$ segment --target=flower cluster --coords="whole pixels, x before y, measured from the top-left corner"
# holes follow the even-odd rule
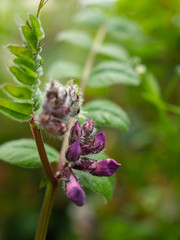
[[[38,120],[43,127],[50,133],[55,136],[62,136],[67,130],[67,123],[70,118],[75,116],[79,114],[81,102],[79,94],[79,90],[76,85],[69,83],[65,86],[56,82],[52,81],[50,85],[47,89],[46,96],[45,100],[42,107],[43,111],[42,112],[39,116]]]
[[[76,178],[71,169],[72,168],[84,171],[96,176],[102,177],[103,176],[112,176],[116,171],[120,165],[114,160],[109,158],[103,159],[100,161],[88,158],[86,155],[92,154],[96,154],[100,152],[104,149],[106,139],[105,134],[101,132],[93,137],[94,128],[94,124],[92,119],[88,119],[82,126],[80,126],[78,120],[72,128],[70,132],[69,141],[69,148],[67,149],[66,156],[67,161],[70,163],[69,166],[66,166],[63,171],[63,176],[65,183],[66,192],[66,196],[78,206],[83,206],[85,199],[85,194],[78,182],[77,178]]]

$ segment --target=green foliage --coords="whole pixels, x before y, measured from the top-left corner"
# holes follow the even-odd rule
[[[109,100],[95,100],[88,103],[84,106],[84,110],[87,111],[87,118],[91,118],[95,121],[96,125],[102,126],[106,126],[113,127],[120,129],[127,130],[129,126],[129,120],[127,115],[122,108],[121,108],[116,104]]]
[[[21,85],[17,86],[10,84],[3,85],[2,87],[5,93],[21,101],[21,103],[17,102],[1,100],[1,106],[0,111],[9,115],[15,119],[22,120],[27,120],[31,119],[31,115],[32,111],[37,111],[40,106],[41,96],[40,91],[38,88],[40,82],[38,78],[42,75],[42,63],[43,61],[39,55],[39,53],[41,50],[41,39],[45,36],[39,20],[35,15],[29,14],[26,24],[21,26],[20,28],[23,40],[24,40],[24,46],[8,45],[7,47],[11,53],[18,57],[14,59],[15,66],[11,66],[9,69],[15,78]],[[27,110],[25,113],[23,106],[27,106]]]
[[[74,170],[73,170],[79,181],[81,185],[86,187],[95,192],[100,194],[105,197],[107,201],[111,201],[110,200],[112,196],[114,183],[114,177],[100,177],[94,176],[88,173],[82,171]],[[108,157],[107,155],[103,153],[98,153],[100,154],[88,155],[88,157],[99,161],[100,160]]]
[[[140,79],[138,75],[135,71],[130,65],[113,61],[106,61],[97,65],[92,71],[88,80],[87,85],[88,87],[93,88],[110,86],[114,84],[117,84],[122,83],[128,85],[139,85],[140,81]]]
[[[90,48],[92,44],[92,40],[88,33],[75,29],[71,29],[73,30],[65,30],[60,32],[57,37],[57,40],[62,41],[66,41],[79,47],[86,48]]]
[[[17,165],[21,167],[30,168],[34,168],[41,167],[41,163],[36,147],[36,145],[33,139],[21,139],[19,140],[14,140],[9,142],[3,143],[5,144],[0,145],[0,159],[11,164]],[[45,146],[49,160],[50,163],[56,162],[57,157],[58,159],[59,154],[55,149],[47,145],[45,145]]]

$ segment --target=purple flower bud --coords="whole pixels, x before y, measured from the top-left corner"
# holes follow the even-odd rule
[[[83,137],[85,138],[89,137],[92,133],[94,129],[94,124],[92,119],[88,119],[83,125],[82,129],[83,133]]]
[[[41,113],[38,118],[38,122],[39,121],[41,125],[45,126],[49,123],[51,116],[50,118],[50,114],[46,113],[45,115],[45,113]]]
[[[92,170],[94,167],[94,169],[91,173],[92,175],[99,176],[112,176],[117,170],[121,164],[117,163],[115,160],[108,158],[107,159],[103,159],[100,161],[98,161],[92,164],[91,166]]]
[[[66,191],[66,197],[73,202],[78,206],[82,206],[84,204],[85,200],[85,193],[80,186],[75,176],[71,170],[70,168],[66,167],[64,170],[65,185]]]
[[[81,155],[95,154],[101,152],[103,149],[105,144],[106,138],[105,134],[102,132],[100,133],[99,133],[91,140],[87,142],[83,143],[81,143]]]
[[[81,138],[82,134],[82,130],[81,129],[78,120],[73,127],[71,129],[69,139],[69,143],[70,145],[75,142],[78,138]]]
[[[77,161],[79,159],[81,151],[80,144],[80,139],[79,139],[73,143],[68,149],[66,153],[66,159],[69,161]]]
[[[61,107],[57,109],[53,109],[51,113],[53,116],[59,119],[65,120],[69,120],[70,114],[70,109],[67,107]]]

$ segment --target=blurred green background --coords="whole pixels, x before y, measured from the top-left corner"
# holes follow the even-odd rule
[[[106,97],[116,102],[126,110],[131,120],[130,129],[126,132],[109,129],[103,129],[107,135],[106,147],[108,155],[123,164],[116,175],[116,184],[112,201],[106,204],[103,198],[94,193],[88,191],[87,202],[83,208],[77,208],[66,199],[61,188],[57,194],[48,233],[48,240],[88,239],[107,240],[134,240],[138,239],[161,240],[180,240],[180,172],[179,168],[180,146],[180,116],[160,109],[143,98],[144,90],[143,84],[136,87],[130,87],[119,85],[107,88],[86,91],[85,101],[101,97]],[[141,30],[138,36],[132,36],[131,41],[124,40],[122,44],[129,52],[133,60],[145,65],[148,71],[153,73],[161,90],[161,95],[163,99],[172,104],[179,105],[180,101],[179,91],[180,87],[178,71],[180,47],[180,0],[138,0],[134,1],[126,0],[119,0],[108,6],[97,6],[111,16],[119,16],[128,18],[138,25]],[[41,170],[32,170],[22,169],[0,161],[0,240],[32,240],[38,220],[40,208],[44,193],[44,189],[39,189],[39,185],[42,175]],[[41,22],[46,33],[46,37],[43,43],[43,50],[42,55],[45,60],[43,82],[47,81],[52,64],[60,59],[72,61],[83,64],[86,59],[88,52],[66,43],[60,43],[56,41],[56,35],[62,30],[74,27],[73,17],[79,11],[86,7],[76,0],[50,0],[41,12]],[[9,43],[20,44],[21,40],[18,30],[14,22],[14,17],[17,12],[25,19],[28,12],[36,12],[39,0],[0,0],[0,83],[12,82],[12,78],[7,69],[12,63],[12,57],[3,46]],[[0,144],[12,139],[32,137],[28,124],[16,122],[0,114]],[[60,148],[60,141],[50,137],[44,134],[45,140],[51,145]]]

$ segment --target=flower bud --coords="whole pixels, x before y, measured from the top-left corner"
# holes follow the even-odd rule
[[[46,130],[51,134],[58,137],[59,136],[65,135],[63,134],[67,131],[67,127],[66,124],[62,122],[57,120],[55,120],[51,121],[47,126],[46,124]]]
[[[105,134],[101,132],[102,133],[99,133],[91,140],[87,142],[83,143],[81,143],[81,155],[95,154],[101,152],[103,149],[105,145],[106,138]]]
[[[96,169],[92,171],[91,174],[97,176],[112,176],[117,170],[121,164],[117,163],[114,159],[106,158],[108,159],[102,159],[101,161],[97,161],[97,162],[92,164],[91,167],[92,168]]]
[[[83,133],[83,137],[85,138],[89,137],[92,133],[94,129],[94,124],[92,119],[89,119],[83,124],[82,129]]]
[[[59,119],[62,119],[67,121],[68,119],[69,121],[70,115],[70,109],[67,107],[61,107],[57,109],[53,109],[51,113],[53,116]]]
[[[81,151],[80,144],[80,140],[78,137],[78,140],[73,143],[68,149],[66,153],[66,159],[69,161],[73,161],[73,162],[78,160],[80,156]]]
[[[80,158],[79,161],[75,162],[74,161],[73,168],[76,169],[88,172],[93,175],[98,176],[112,176],[117,170],[120,165],[119,163],[118,163],[114,160],[109,158],[105,159],[100,160],[102,161],[97,161],[93,159],[84,158]]]
[[[77,121],[73,127],[71,129],[69,139],[69,143],[70,145],[75,142],[79,137],[80,139],[82,135],[82,131],[78,121]]]
[[[78,206],[82,206],[84,204],[85,200],[85,193],[80,186],[75,176],[72,171],[69,167],[66,167],[63,172],[64,177],[65,181],[66,195],[67,198],[73,202]]]

